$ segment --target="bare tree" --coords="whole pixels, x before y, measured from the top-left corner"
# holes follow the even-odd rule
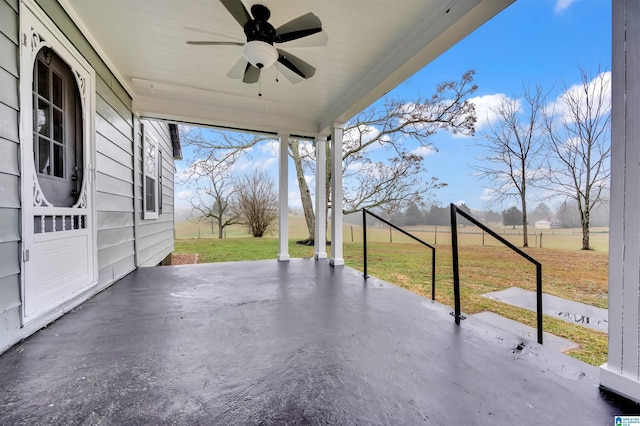
[[[495,201],[503,201],[509,198],[516,198],[520,204],[522,215],[521,220],[523,227],[523,247],[528,247],[528,228],[527,201],[528,189],[543,177],[541,154],[544,140],[544,122],[542,113],[545,103],[545,96],[539,86],[533,91],[525,89],[521,100],[502,97],[497,107],[490,109],[495,116],[495,123],[489,123],[489,130],[483,133],[477,144],[485,149],[483,155],[477,159],[482,163],[473,166],[479,173],[480,178],[486,180],[495,195]]]
[[[576,203],[582,230],[582,250],[591,250],[590,241],[591,211],[599,203],[603,201],[603,196],[608,193],[610,174],[609,158],[610,154],[610,73],[599,70],[595,76],[590,75],[585,69],[580,68],[581,83],[570,87],[565,87],[565,91],[560,97],[545,113],[545,124],[547,136],[547,146],[551,154],[548,163],[550,185],[558,195],[571,199]]]
[[[245,177],[239,184],[237,190],[237,208],[242,222],[246,227],[250,234],[255,237],[261,237],[275,225],[278,217],[278,195],[275,189],[275,185],[270,176],[265,171],[254,171],[254,173]]]
[[[235,184],[231,172],[231,162],[222,163],[216,160],[197,160],[190,165],[186,172],[193,184],[193,191],[189,198],[192,210],[198,214],[200,220],[212,219],[212,234],[214,224],[217,226],[219,240],[223,238],[223,231],[228,226],[239,223],[238,213],[232,208],[232,201],[235,191]]]
[[[353,213],[363,208],[369,209],[379,207],[385,210],[385,206],[390,206],[391,210],[400,211],[412,204],[423,204],[423,199],[430,191],[447,185],[441,182],[434,176],[428,181],[424,181],[421,174],[426,171],[423,165],[423,157],[420,155],[403,152],[397,156],[390,158],[385,162],[380,161],[374,162],[367,158],[354,170],[346,166],[344,180],[350,184],[345,185],[344,196],[344,205],[343,214]]]
[[[449,81],[439,84],[431,96],[410,101],[387,96],[364,110],[347,123],[344,130],[343,151],[344,206],[343,213],[348,214],[364,208],[383,207],[387,205],[399,210],[412,203],[420,203],[429,192],[446,185],[433,176],[425,182],[422,177],[425,170],[423,164],[423,153],[436,149],[430,143],[431,136],[440,131],[447,131],[453,134],[474,135],[476,118],[474,104],[467,99],[478,89],[473,82],[475,71],[464,72],[459,81]],[[309,149],[292,157],[297,169],[307,168],[310,172],[314,171],[315,151]],[[309,230],[309,240],[313,240],[315,221],[313,208],[304,208]],[[386,162],[371,160],[370,151],[380,148],[385,149],[390,155]],[[408,153],[404,148],[407,139],[416,140],[423,149]],[[326,194],[330,196],[331,172],[327,169]]]
[[[467,99],[478,89],[473,83],[474,71],[467,71],[456,81],[447,81],[437,86],[432,96],[409,101],[388,96],[364,110],[345,126],[342,157],[344,170],[344,212],[349,213],[365,207],[370,208],[390,203],[403,206],[421,200],[429,191],[445,185],[433,177],[424,183],[421,176],[424,171],[422,153],[408,152],[403,148],[407,139],[415,140],[424,148],[431,148],[430,137],[441,130],[457,134],[473,135],[476,120],[474,104]],[[293,158],[309,235],[305,243],[313,243],[315,228],[315,217],[310,192],[304,176],[306,170],[315,173],[315,152],[310,143],[291,139],[289,143],[289,154]],[[215,138],[197,138],[185,136],[187,143],[195,139],[194,146],[201,150],[203,159],[219,150],[229,150],[227,155],[231,158],[265,140],[265,136],[236,135],[219,131]],[[388,162],[373,162],[369,155],[372,149],[385,148],[389,154]],[[327,179],[325,183],[329,197],[331,177],[329,160],[327,162]],[[327,150],[327,159],[331,153]]]
[[[298,241],[301,243],[312,245],[313,244],[315,228],[313,204],[312,205],[311,193],[305,176],[305,172],[302,161],[302,155],[309,155],[306,151],[307,145],[301,146],[301,141],[292,138],[289,142],[289,154],[293,160],[295,167],[296,175],[304,214],[309,235],[306,240]]]

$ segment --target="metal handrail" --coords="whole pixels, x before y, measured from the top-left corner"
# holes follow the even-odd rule
[[[367,240],[366,236],[367,234],[366,215],[368,214],[387,225],[409,237],[432,250],[432,300],[435,300],[436,252],[436,248],[433,246],[408,232],[388,221],[372,212],[364,208],[362,209],[363,215],[363,235],[364,257],[364,278],[368,279],[367,266],[368,263],[367,258]]]
[[[460,325],[460,320],[465,318],[461,315],[460,304],[460,286],[458,256],[457,227],[457,218],[456,213],[460,215],[482,229],[486,232],[536,266],[536,285],[537,307],[537,338],[539,344],[543,344],[542,288],[542,267],[541,263],[519,248],[483,224],[466,212],[457,207],[455,204],[451,203],[451,223],[452,255],[454,290],[454,315],[456,324]]]

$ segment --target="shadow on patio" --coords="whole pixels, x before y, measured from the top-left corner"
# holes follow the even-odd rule
[[[523,347],[517,337],[470,318],[457,327],[449,313],[451,309],[374,278],[364,282],[360,273],[348,267],[331,268],[325,260],[295,259],[290,262],[262,261],[147,268],[139,269],[0,357],[0,424],[528,424],[613,424],[613,417],[626,409],[612,405],[599,391],[596,368],[528,341]]]

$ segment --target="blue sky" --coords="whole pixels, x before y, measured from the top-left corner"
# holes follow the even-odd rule
[[[540,85],[547,91],[552,90],[548,99],[553,100],[562,93],[563,89],[580,82],[579,65],[594,74],[598,69],[611,70],[611,2],[607,0],[517,0],[516,2],[395,89],[391,94],[410,100],[418,94],[429,96],[437,84],[446,80],[456,80],[468,69],[476,70],[475,83],[479,86],[475,96],[481,132],[488,106],[502,95],[513,98],[521,94],[524,86],[533,87]],[[472,208],[501,210],[515,203],[491,204],[484,183],[476,178],[470,165],[478,162],[474,158],[481,154],[473,138],[453,137],[446,134],[437,134],[431,140],[437,151],[424,157],[429,176],[435,176],[449,185],[434,192],[433,197],[443,205],[463,201]],[[250,163],[277,166],[275,149],[254,150]],[[291,165],[290,180],[290,205],[295,208],[300,205],[295,176]],[[180,199],[181,189],[177,188],[176,205],[184,205],[184,201]],[[176,165],[179,171],[188,164],[184,161]]]
[[[595,74],[599,66],[610,71],[611,61],[611,2],[606,0],[518,0],[503,12],[470,35],[395,90],[402,96],[410,96],[413,91],[428,91],[441,80],[454,79],[467,69],[472,68],[476,70],[475,82],[479,86],[476,96],[491,99],[492,95],[503,94],[512,98],[521,94],[524,86],[534,87],[539,84],[546,90],[551,90],[550,100],[561,94],[565,86],[570,86],[580,81],[579,65]],[[435,196],[442,204],[463,201],[472,208],[481,209],[491,207],[495,210],[506,208],[510,203],[506,202],[502,205],[489,205],[484,183],[476,179],[470,166],[481,153],[474,143],[474,138],[455,138],[445,135],[438,135],[432,140],[439,152],[425,157],[425,165],[431,174],[448,183],[447,187],[437,191]],[[479,119],[485,110],[478,108]]]

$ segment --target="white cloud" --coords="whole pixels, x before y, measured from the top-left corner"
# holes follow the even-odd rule
[[[600,95],[600,91],[603,90],[602,98],[603,108],[600,113],[607,113],[611,107],[611,72],[607,71],[599,74],[587,83],[586,91],[583,83],[576,83],[570,87],[556,98],[553,102],[546,106],[545,112],[549,114],[555,113],[555,115],[569,122],[572,122],[571,112],[565,100],[577,100],[580,104],[580,111],[587,112],[587,92],[590,101],[593,106],[593,110],[597,110],[597,103]]]
[[[483,201],[492,201],[495,195],[495,191],[492,189],[488,188],[484,188],[483,191],[483,195],[479,198]]]
[[[280,144],[279,140],[269,140],[265,142],[258,145],[259,149],[263,154],[267,154],[271,156],[277,157],[279,156],[279,152]]]
[[[517,110],[521,109],[519,100],[514,100],[501,93],[485,95],[474,97],[469,99],[475,106],[477,118],[477,121],[475,125],[476,131],[481,131],[490,124],[492,124],[499,118],[495,111],[502,102],[516,102]]]
[[[364,145],[379,136],[380,132],[378,129],[373,126],[365,125],[358,125],[360,126],[350,128],[344,132],[343,139],[343,150],[349,149],[355,145],[360,144]],[[367,151],[373,150],[383,146],[380,142],[367,146]],[[382,140],[389,140],[389,137],[383,137]]]
[[[425,157],[429,155],[435,154],[438,151],[434,149],[434,148],[426,146],[420,146],[415,149],[411,151],[411,154],[418,155]]]
[[[554,8],[554,12],[558,14],[562,12],[568,8],[574,3],[578,0],[557,0]]]
[[[301,209],[302,207],[301,198],[299,190],[296,189],[288,192],[288,207],[291,209]]]
[[[351,175],[360,172],[364,167],[364,163],[360,162],[352,162],[347,165],[344,171],[345,176],[346,175]]]
[[[263,161],[258,162],[254,162],[253,165],[254,170],[259,170],[268,171],[278,162],[278,158],[276,157],[272,157],[268,158]]]
[[[315,158],[315,150],[312,142],[306,141],[300,141],[299,144],[299,149],[301,156],[305,157],[306,156],[310,157]]]

